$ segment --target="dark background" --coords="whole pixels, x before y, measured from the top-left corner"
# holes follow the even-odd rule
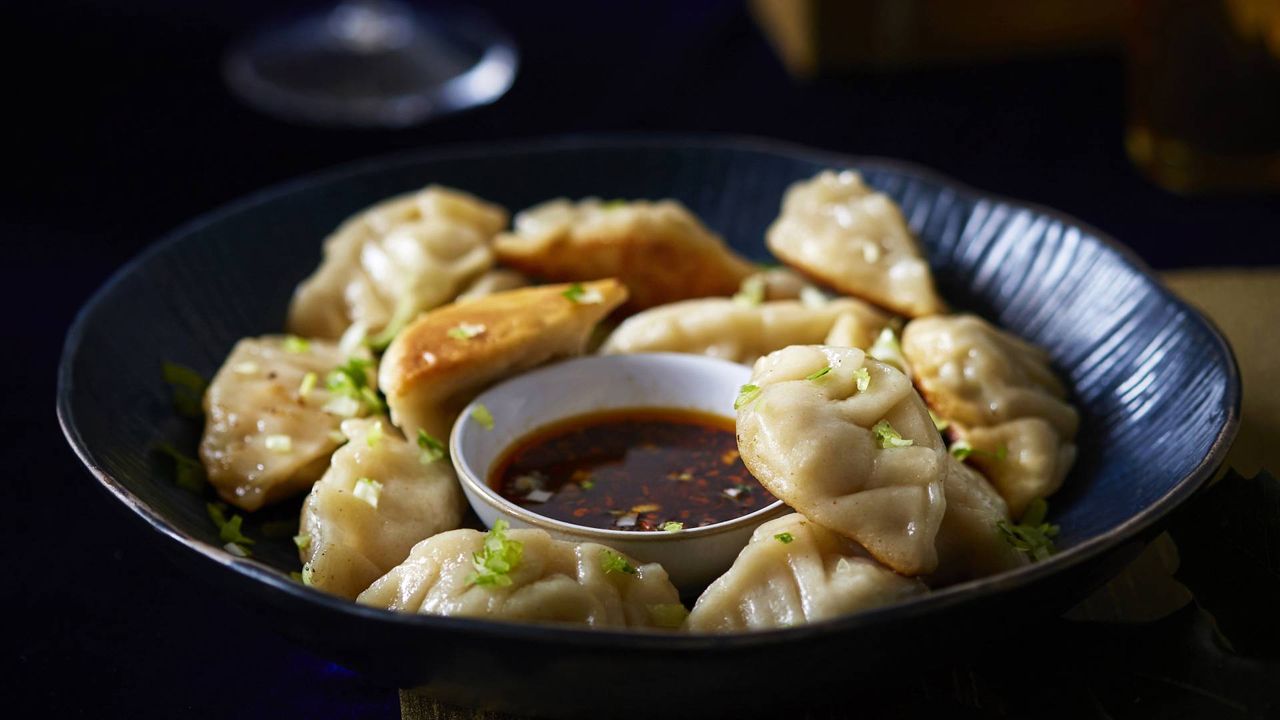
[[[403,131],[331,131],[290,126],[259,115],[231,99],[221,83],[218,62],[229,40],[261,21],[308,4],[193,1],[23,3],[5,9],[6,163],[0,205],[5,254],[1,289],[9,342],[0,381],[6,401],[0,434],[8,447],[0,510],[3,623],[0,628],[6,711],[53,716],[243,717],[247,707],[266,717],[398,717],[397,695],[279,639],[255,618],[170,568],[151,533],[101,493],[64,444],[53,416],[54,375],[61,339],[77,308],[115,269],[157,236],[196,215],[263,186],[357,158],[452,143],[599,131],[725,132],[781,138],[828,149],[913,159],[979,188],[1060,208],[1127,242],[1154,267],[1280,264],[1280,202],[1274,197],[1182,199],[1146,183],[1127,162],[1122,147],[1124,83],[1120,51],[800,83],[786,74],[740,3],[729,0],[479,3],[517,38],[523,63],[514,88],[494,106]]]

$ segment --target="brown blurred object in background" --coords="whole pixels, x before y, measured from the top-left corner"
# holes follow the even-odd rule
[[[1243,190],[1280,191],[1280,0],[1139,0],[1129,41],[1129,112],[1125,143],[1131,158],[1154,182],[1181,193]]]
[[[790,71],[801,76],[836,74],[853,70],[895,68],[981,60],[997,60],[1020,55],[1052,53],[1119,44],[1131,7],[1124,0],[795,0],[751,0],[752,12]]]

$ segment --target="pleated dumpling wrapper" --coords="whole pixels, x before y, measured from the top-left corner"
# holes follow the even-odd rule
[[[931,587],[938,587],[997,574],[1027,564],[1028,557],[1013,546],[999,529],[999,522],[1011,522],[1008,506],[992,485],[980,474],[957,459],[949,457],[947,478],[944,487],[946,510],[935,542],[939,558],[936,570],[924,578]]]
[[[450,305],[421,315],[396,337],[381,360],[379,382],[395,423],[411,438],[421,429],[436,438],[446,438],[460,410],[490,384],[552,360],[581,354],[596,324],[627,298],[627,291],[618,281],[612,279],[578,284],[552,285],[517,289]]]
[[[303,504],[297,543],[309,585],[352,600],[373,582],[403,561],[418,542],[444,531],[456,529],[461,523],[466,502],[444,447],[406,439],[384,418],[344,420],[340,430],[350,441],[333,453],[329,469],[313,487]]]
[[[459,191],[432,185],[423,190],[383,201],[347,219],[324,243],[324,257],[318,269],[298,286],[290,306],[287,323],[290,332],[310,337],[338,339],[353,326],[383,344],[418,313],[449,302],[471,282],[494,265],[489,241],[508,224],[507,210]]]
[[[794,513],[760,525],[728,571],[709,586],[697,600],[685,626],[692,632],[729,632],[787,627],[834,618],[890,604],[928,591],[921,580],[900,576],[874,559],[856,543]]]
[[[902,350],[913,371],[916,384],[936,415],[952,423],[955,434],[967,445],[955,451],[984,472],[1009,505],[1013,517],[1019,517],[1033,499],[1046,497],[1059,488],[1075,457],[1074,439],[1079,423],[1078,412],[1066,401],[1066,390],[1051,368],[1047,353],[973,315],[920,318],[909,323],[903,331]]]
[[[719,236],[705,227],[689,210],[675,200],[609,202],[590,197],[576,203],[566,199],[552,200],[516,214],[513,232],[500,234],[492,244],[499,261],[529,275],[553,281],[587,280],[614,277],[620,280],[631,292],[625,309],[632,312],[685,299],[734,294],[743,279],[757,270],[752,263],[734,253]]]
[[[363,381],[371,392],[375,375],[367,352],[362,350],[352,359],[331,342],[282,336],[266,336],[239,340],[213,379],[204,396],[206,422],[199,452],[211,485],[225,501],[249,512],[307,490],[326,470],[330,455],[344,440],[335,434],[343,419],[368,414],[381,403],[374,394],[358,395],[357,380]],[[331,387],[325,380],[334,373],[353,381]]]
[[[938,558],[935,542],[946,508],[945,489],[947,451],[925,405],[903,372],[869,357],[860,349],[823,346],[790,346],[758,360],[736,403],[738,444],[745,466],[771,493],[808,518],[864,546],[878,560],[901,574],[918,575],[935,571]]]
[[[417,544],[406,560],[358,596],[359,603],[402,612],[534,622],[570,623],[603,628],[679,628],[687,613],[664,569],[659,564],[642,564],[605,546],[592,543],[579,544],[552,539],[545,531],[532,529],[507,530],[504,520],[487,534],[465,528],[444,533]]]
[[[602,353],[676,352],[708,355],[744,364],[753,363],[762,356],[790,345],[822,343],[839,321],[845,323],[851,339],[869,344],[890,319],[887,315],[863,302],[849,298],[832,299],[819,305],[787,300],[746,303],[727,298],[706,298],[684,301],[646,310],[627,319],[610,335],[601,349]]]
[[[943,312],[946,308],[936,291],[930,269],[898,206],[889,197],[867,186],[858,173],[824,171],[812,179],[793,184],[784,195],[781,213],[767,231],[766,240],[771,252],[786,264],[844,294],[859,297],[900,314],[915,317]]]

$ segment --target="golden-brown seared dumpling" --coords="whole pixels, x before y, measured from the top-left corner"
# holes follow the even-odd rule
[[[326,388],[326,375],[349,360],[334,343],[273,336],[240,340],[210,383],[204,399],[206,422],[199,452],[211,484],[225,501],[249,511],[306,490],[326,470],[331,452],[345,440],[335,434],[344,418],[366,413],[369,408],[358,399]],[[353,371],[368,372],[361,362],[371,367],[372,361],[358,359]]]
[[[935,289],[930,270],[898,207],[891,199],[865,185],[857,172],[823,172],[811,179],[793,184],[784,197],[781,214],[767,231],[767,245],[774,255],[790,266],[845,294],[856,296],[902,314],[914,317],[942,312],[945,308]]]
[[[997,523],[1010,520],[1008,507],[1000,495],[982,475],[953,458],[948,458],[948,474],[944,486],[947,509],[935,540],[939,558],[937,570],[926,578],[930,586],[936,587],[991,575],[1024,565],[1028,562],[1027,557],[1008,543],[998,529]]]
[[[502,292],[465,303],[456,303],[424,314],[402,331],[389,347],[381,362],[379,382],[395,423],[411,438],[421,428],[437,438],[447,437],[455,417],[470,400],[490,384],[554,359],[581,354],[595,324],[627,298],[626,288],[612,279],[571,285],[549,285]]]
[[[505,209],[452,189],[429,185],[425,190],[386,200],[350,218],[325,240],[323,261],[315,273],[298,286],[289,309],[287,325],[290,332],[309,337],[336,339],[357,322],[371,336],[390,328],[390,334],[420,312],[448,302],[494,263],[488,241],[506,226],[508,215]]]
[[[898,575],[871,557],[858,544],[795,513],[760,525],[728,571],[709,586],[697,600],[685,627],[693,632],[727,632],[788,627],[837,617],[889,604],[928,591],[922,581]]]
[[[931,573],[937,566],[935,540],[945,512],[946,449],[922,400],[900,370],[868,358],[861,349],[818,346],[792,346],[768,355],[756,363],[752,377],[738,401],[737,427],[739,451],[748,469],[771,493],[810,519],[859,543],[881,562],[904,575]]]
[[[705,298],[679,302],[650,309],[628,318],[609,337],[600,351],[605,354],[653,352],[677,352],[708,355],[746,364],[754,363],[761,356],[790,345],[809,345],[823,342],[839,321],[852,340],[869,344],[889,321],[888,316],[863,302],[849,298],[836,299],[813,305],[791,300],[773,301],[756,304],[743,303],[726,298]]]
[[[734,294],[742,280],[756,270],[751,263],[733,253],[719,236],[710,231],[684,206],[673,200],[656,201],[604,202],[594,197],[575,203],[565,199],[552,200],[516,214],[513,232],[500,234],[492,245],[500,261],[532,276],[555,281],[576,281],[615,277],[631,291],[627,309],[635,311],[684,299]]]
[[[534,622],[574,623],[595,627],[675,627],[684,619],[685,611],[664,569],[658,564],[641,564],[603,545],[553,540],[545,531],[529,529],[507,531],[500,526],[486,534],[467,528],[444,533],[419,543],[406,560],[358,596],[359,603],[402,612]]]
[[[1046,352],[1000,330],[975,315],[920,318],[909,323],[903,332],[902,349],[914,372],[916,383],[934,413],[954,424],[955,433],[977,450],[968,456],[970,461],[979,466],[1006,500],[1014,517],[1018,517],[1032,499],[1046,496],[1058,488],[1075,457],[1074,439],[1079,423],[1077,411],[1065,401],[1065,388],[1051,370]]]
[[[384,418],[344,420],[340,430],[351,441],[333,453],[329,469],[313,487],[302,507],[298,547],[311,586],[351,599],[405,559],[415,544],[436,534],[460,527],[465,502],[448,454],[425,452],[416,441],[408,441]]]

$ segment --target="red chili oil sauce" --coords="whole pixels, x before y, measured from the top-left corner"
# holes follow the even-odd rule
[[[607,411],[574,417],[545,426],[517,441],[499,460],[488,481],[503,497],[540,515],[588,527],[642,531],[662,531],[667,523],[681,523],[685,530],[740,517],[772,504],[775,500],[746,469],[738,453],[733,419],[682,409],[643,408]]]

